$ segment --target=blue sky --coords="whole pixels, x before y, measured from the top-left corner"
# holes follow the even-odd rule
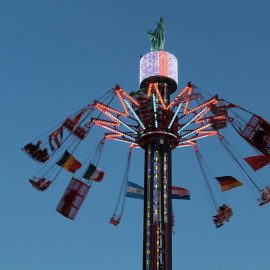
[[[50,190],[41,194],[32,189],[27,180],[40,168],[19,150],[22,146],[117,84],[129,91],[138,89],[139,56],[149,51],[150,45],[146,34],[148,29],[153,29],[160,16],[165,17],[166,37],[165,49],[175,55],[179,62],[179,89],[190,80],[203,89],[238,104],[270,120],[269,111],[270,57],[269,18],[270,2],[266,0],[190,1],[133,1],[129,0],[101,1],[25,1],[11,0],[0,2],[0,109],[2,120],[0,147],[1,151],[1,181],[0,269],[10,270],[109,269],[140,269],[142,264],[142,201],[127,199],[123,222],[117,227],[109,226],[108,221],[113,212],[121,182],[128,150],[127,146],[117,142],[109,142],[105,147],[101,163],[106,172],[106,177],[103,182],[94,186],[75,221],[66,220],[54,210],[71,176],[64,172]],[[191,189],[192,201],[178,201],[174,203],[176,226],[173,241],[173,269],[250,270],[265,268],[269,263],[268,244],[270,240],[268,229],[270,225],[270,206],[259,207],[251,191],[245,186],[230,192],[226,196],[235,213],[230,223],[217,231],[212,223],[209,203],[205,194],[203,181],[192,149],[174,150],[173,159],[173,183]],[[214,175],[233,175],[241,177],[240,173],[219,145],[215,138],[200,143],[202,152],[210,165]],[[143,151],[136,149],[130,174],[134,182],[141,184],[143,180]],[[229,140],[244,156],[254,154],[253,150],[229,129],[225,133]],[[83,152],[92,151],[103,133],[96,128],[84,144]],[[265,168],[259,173],[269,183],[269,169]]]

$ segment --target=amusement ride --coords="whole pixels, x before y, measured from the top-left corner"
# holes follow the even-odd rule
[[[144,200],[143,227],[143,270],[172,270],[172,234],[174,223],[174,214],[172,208],[172,199],[190,200],[190,190],[172,184],[172,151],[177,148],[188,147],[194,150],[214,211],[213,216],[213,222],[216,228],[220,228],[233,217],[232,208],[224,201],[220,201],[221,193],[240,186],[246,181],[256,194],[258,205],[262,206],[270,202],[270,187],[255,172],[270,163],[270,124],[261,117],[235,104],[222,99],[218,95],[210,96],[190,82],[180,91],[175,95],[178,85],[178,65],[177,58],[172,54],[164,50],[165,35],[164,30],[164,22],[161,18],[155,30],[147,32],[151,42],[151,50],[140,58],[140,82],[139,89],[128,93],[121,86],[117,85],[102,96],[65,119],[55,128],[50,130],[46,135],[25,145],[22,149],[30,158],[42,165],[42,170],[28,180],[37,191],[43,192],[50,188],[58,177],[63,169],[71,173],[72,177],[56,209],[60,214],[69,219],[74,219],[94,182],[101,182],[106,173],[98,166],[100,161],[105,143],[109,140],[119,141],[130,145],[122,183],[114,213],[108,222],[117,227],[121,221],[126,197]],[[229,175],[213,177],[210,172],[207,163],[198,146],[198,142],[213,136],[217,137],[220,143],[244,176],[242,183],[235,177]],[[253,156],[243,158],[222,134],[222,130],[230,126],[256,151]],[[106,131],[93,151],[82,163],[74,156],[94,127],[102,128]],[[132,155],[136,149],[144,149],[144,187],[130,181],[129,174]],[[220,189],[215,188],[214,181],[219,184]]]

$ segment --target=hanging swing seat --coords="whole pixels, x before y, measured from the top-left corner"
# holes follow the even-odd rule
[[[64,120],[63,126],[69,130],[69,131],[82,140],[85,138],[87,134],[87,130],[84,128],[78,125],[77,125],[75,121],[68,117],[65,121]]]
[[[216,116],[227,116],[227,106],[220,106],[212,105],[211,108],[211,112]]]
[[[217,228],[218,228],[224,225],[224,222],[229,222],[231,217],[232,217],[233,213],[231,207],[225,204],[221,205],[218,210],[216,215],[213,218],[213,220]]]
[[[270,187],[268,186],[264,188],[261,192],[261,198],[259,200],[259,205],[261,206],[266,204],[270,202]]]
[[[73,132],[73,134],[82,140],[86,137],[87,133],[87,130],[84,128],[80,126],[76,126]]]
[[[44,178],[33,177],[32,179],[29,179],[29,181],[34,188],[40,191],[44,191],[48,189],[48,188],[51,184],[52,183],[51,181]]]
[[[270,154],[270,124],[265,120],[259,116],[255,115],[253,115],[240,134],[246,141],[257,149],[262,153],[266,155]]]
[[[227,125],[227,121],[226,117],[220,119],[216,119],[213,117],[210,121],[213,129],[217,130],[225,128]]]
[[[120,223],[121,217],[121,216],[114,214],[111,218],[109,222],[110,223],[115,226],[116,226]]]
[[[72,132],[75,126],[75,125],[74,121],[70,118],[69,117],[67,118],[66,119],[63,124],[63,126],[69,130],[71,132]]]
[[[49,154],[47,148],[41,149],[40,146],[40,142],[39,142],[36,144],[29,143],[22,148],[23,151],[27,154],[33,159],[39,162],[44,163],[48,160],[49,160]]]

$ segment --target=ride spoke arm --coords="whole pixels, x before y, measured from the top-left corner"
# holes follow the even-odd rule
[[[192,138],[184,140],[179,142],[179,144],[182,144],[195,141],[203,138],[212,136],[217,135],[217,132],[215,131],[211,132],[208,132],[203,135],[198,135]]]

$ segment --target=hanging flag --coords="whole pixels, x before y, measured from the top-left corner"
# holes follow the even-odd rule
[[[144,188],[136,184],[129,181],[127,183],[127,191],[126,196],[128,197],[140,199],[144,199]]]
[[[127,183],[127,191],[126,196],[131,198],[144,199],[144,188],[141,186],[136,184],[129,181]],[[190,200],[190,194],[189,190],[186,189],[181,187],[172,186],[171,188],[172,192],[172,199],[179,199]]]
[[[63,127],[60,127],[51,134],[49,136],[49,144],[52,151],[56,150],[56,149],[60,148],[61,144],[62,146],[63,138]]]
[[[63,168],[72,173],[76,173],[74,172],[81,167],[81,163],[77,160],[76,160],[74,156],[73,156],[67,151],[65,151],[64,155],[62,157],[56,164]]]
[[[189,190],[186,189],[181,187],[172,186],[171,188],[172,190],[172,199],[179,199],[190,200],[190,194]]]
[[[250,166],[252,169],[256,171],[267,165],[270,161],[270,155],[257,155],[259,156],[254,156],[248,157],[244,159]]]
[[[99,182],[103,179],[105,172],[102,170],[96,167],[94,164],[90,163],[89,167],[88,168],[84,174],[83,177],[84,179],[93,180],[97,182]]]
[[[215,177],[219,183],[221,187],[222,192],[226,191],[231,189],[242,185],[242,183],[238,181],[238,180],[231,176],[224,176],[220,177]]]
[[[99,182],[103,179],[105,172],[102,170],[98,168],[97,167],[94,173],[93,172],[91,179],[95,181],[95,182]]]

